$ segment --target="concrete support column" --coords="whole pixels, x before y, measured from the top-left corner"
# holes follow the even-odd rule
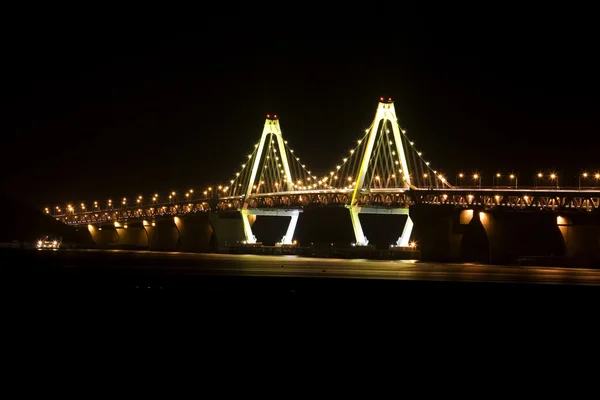
[[[417,245],[421,252],[421,259],[424,261],[459,261],[460,257],[460,246],[462,238],[462,234],[454,232],[454,207],[421,205],[411,206],[409,214],[415,226],[415,235],[417,239]]]
[[[102,247],[114,246],[118,244],[119,240],[119,236],[116,229],[113,224],[95,225],[88,225],[88,230],[90,234],[93,241],[97,246]]]
[[[213,229],[210,224],[208,212],[203,212],[174,218],[174,222],[178,229],[180,241],[178,250],[186,252],[206,252],[210,251],[211,238],[213,233]]]
[[[243,222],[241,213],[238,211],[229,211],[217,212],[209,211],[209,219],[213,232],[214,237],[213,242],[213,250],[219,252],[224,251],[227,245],[235,245],[246,240]]]
[[[169,217],[165,216],[155,220],[155,226],[149,231],[153,231],[151,235],[148,235],[149,239],[149,246],[152,250],[165,251],[178,251],[179,236],[179,232],[174,220],[174,217]],[[145,231],[149,232],[148,227]]]
[[[590,262],[595,262],[600,260],[600,222],[599,218],[595,218],[584,216],[575,215],[570,217],[561,216],[557,216],[556,221],[566,247],[566,256],[575,260]]]
[[[254,243],[261,242],[260,238],[257,238],[254,233],[252,227],[257,217],[261,216],[278,217],[290,217],[285,233],[278,242],[279,243],[287,245],[291,245],[294,240],[294,235],[299,216],[302,211],[298,209],[294,210],[262,209],[242,209],[240,213],[242,221],[246,243]]]
[[[152,246],[155,242],[156,226],[156,222],[154,221],[149,221],[143,220],[143,224],[146,234],[148,242],[148,249],[150,250],[154,250]]]
[[[149,248],[148,237],[144,228],[141,222],[134,222],[132,223],[122,223],[115,227],[119,236],[118,246],[124,248]]]
[[[560,231],[556,225],[556,214],[536,212],[494,211],[488,212],[477,212],[473,217],[479,219],[487,235],[490,248],[490,262],[496,264],[502,264],[514,262],[517,257],[525,257],[530,256],[537,257],[564,256],[565,248]]]

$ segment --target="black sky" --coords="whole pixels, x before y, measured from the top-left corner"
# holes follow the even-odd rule
[[[303,30],[255,30],[251,26],[204,26],[199,29],[161,28],[149,25],[98,30],[98,26],[79,25],[76,29],[36,27],[5,42],[2,85],[4,145],[2,149],[2,190],[39,206],[171,190],[182,190],[227,181],[259,138],[266,113],[278,113],[286,139],[313,170],[326,172],[341,158],[372,120],[379,96],[393,97],[401,124],[435,167],[452,176],[459,170],[467,172],[475,169],[489,176],[498,170],[519,172],[524,182],[538,170],[554,170],[570,177],[582,170],[600,169],[597,134],[600,121],[598,94],[599,84],[595,27],[582,20],[523,19],[487,16],[454,22],[446,18],[418,18],[410,24],[394,24],[381,31],[331,23],[325,27],[305,21]]]

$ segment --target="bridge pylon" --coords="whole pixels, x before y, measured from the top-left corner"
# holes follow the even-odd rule
[[[295,229],[301,210],[288,210],[261,208],[251,204],[251,199],[282,194],[296,190],[306,188],[307,183],[316,178],[311,176],[305,165],[300,163],[300,158],[287,146],[287,141],[283,139],[281,127],[277,115],[267,115],[260,140],[255,146],[254,152],[248,155],[248,161],[242,165],[242,169],[237,173],[235,178],[230,181],[231,185],[223,189],[223,197],[241,197],[241,206],[239,207],[242,217],[246,243],[256,243],[257,239],[252,232],[252,223],[257,216],[265,215],[290,217],[290,223],[286,232],[280,242],[282,244],[292,244]]]
[[[243,209],[247,209],[248,205],[247,201],[256,185],[259,173],[264,167],[266,157],[270,157],[269,153],[280,153],[282,171],[285,177],[283,184],[286,190],[290,192],[293,183],[290,166],[287,155],[279,121],[276,115],[272,118],[268,115],[265,122],[261,138],[258,144],[258,148],[251,167],[251,174],[245,189],[245,199]]]
[[[381,213],[382,203],[374,200],[375,196],[384,197],[393,197],[405,190],[420,187],[437,187],[448,184],[444,177],[430,167],[428,162],[423,159],[422,154],[414,148],[414,143],[407,138],[406,133],[399,125],[393,100],[380,98],[374,119],[370,127],[366,130],[363,138],[358,140],[358,145],[350,151],[350,155],[330,173],[332,186],[338,189],[351,190],[352,192],[347,208],[349,208],[357,245],[368,245],[368,240],[363,231],[359,217],[359,213]],[[407,215],[407,221],[402,233],[395,245],[408,247],[413,225],[406,207],[385,211],[389,213]]]
[[[385,133],[389,134],[389,127],[391,127],[393,142],[388,141],[388,145],[391,150],[390,155],[397,155],[391,170],[394,171],[394,175],[398,174],[402,179],[395,181],[400,184],[398,186],[406,189],[410,189],[411,179],[407,159],[401,136],[401,132],[395,110],[394,104],[391,100],[386,102],[382,98],[378,105],[374,119],[369,131],[366,145],[359,168],[354,189],[349,207],[351,219],[354,231],[356,241],[356,245],[361,246],[368,245],[368,240],[364,233],[359,217],[361,211],[368,212],[368,209],[361,209],[358,205],[357,197],[363,188],[369,167],[373,168],[372,163],[373,150],[376,149],[377,139],[381,137],[385,128]],[[413,227],[413,223],[408,214],[408,210],[404,208],[402,214],[407,214],[407,220],[401,235],[396,244],[403,247],[408,246]]]

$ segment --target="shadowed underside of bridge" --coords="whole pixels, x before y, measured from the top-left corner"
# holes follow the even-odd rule
[[[449,205],[435,206],[422,204],[411,206],[410,215],[415,224],[413,238],[418,241],[422,259],[430,261],[466,261],[500,263],[510,263],[521,257],[567,257],[592,263],[600,261],[600,215],[580,212],[560,214],[556,213],[507,210],[462,209]],[[237,212],[211,212],[160,219],[88,225],[82,232],[89,233],[94,242],[101,247],[134,248],[145,248],[153,250],[207,252],[221,251],[244,240],[245,236],[241,214]],[[354,238],[351,222],[346,208],[321,208],[306,208],[298,222],[295,238],[304,246],[331,244],[342,248]],[[392,240],[400,234],[405,224],[404,215],[390,215],[378,220],[379,215],[368,214],[360,216],[364,229],[372,235],[375,247],[386,249]],[[284,218],[267,216],[254,222],[253,228],[255,232],[265,238],[264,244],[273,245],[287,229],[289,221]]]

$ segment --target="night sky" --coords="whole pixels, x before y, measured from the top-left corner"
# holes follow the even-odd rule
[[[578,172],[600,170],[598,130],[600,123],[596,34],[587,21],[546,19],[480,18],[477,23],[426,18],[414,19],[410,24],[388,24],[384,30],[362,29],[358,23],[342,28],[339,21],[326,25],[304,20],[303,30],[284,29],[260,30],[234,24],[199,24],[200,30],[170,28],[159,32],[155,26],[113,26],[109,29],[81,23],[73,29],[36,26],[7,42],[3,50],[2,106],[3,133],[0,190],[37,206],[42,206],[186,189],[227,182],[259,139],[266,113],[278,113],[286,140],[313,171],[327,172],[343,157],[373,119],[379,96],[393,97],[400,123],[435,167],[451,178],[458,172],[480,172],[489,185],[495,172],[518,172],[521,185],[531,184],[535,172],[557,172],[576,185]]]

